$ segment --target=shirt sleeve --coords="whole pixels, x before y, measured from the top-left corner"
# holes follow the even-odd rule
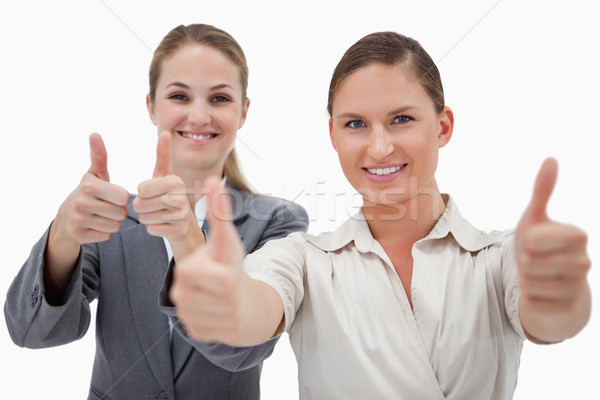
[[[264,282],[274,288],[281,298],[284,310],[284,330],[289,332],[304,296],[304,279],[306,268],[306,240],[303,233],[298,232],[292,234],[285,238],[269,241],[260,249],[246,257],[244,265],[245,270],[251,278]]]
[[[521,292],[520,291],[518,271],[518,266],[516,262],[514,240],[515,238],[514,231],[508,231],[502,245],[502,280],[504,291],[504,297],[506,313],[513,328],[524,341],[526,336],[520,320],[518,306]]]

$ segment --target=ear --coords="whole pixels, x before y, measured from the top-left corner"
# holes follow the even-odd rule
[[[444,147],[450,140],[452,136],[454,124],[454,118],[452,110],[446,105],[442,110],[438,117],[439,118],[438,133],[438,138],[439,148]]]
[[[157,126],[156,116],[153,103],[150,94],[146,94],[146,104],[149,115],[150,118],[153,124],[153,125]]]
[[[243,106],[242,113],[238,127],[238,129],[241,129],[243,126],[246,120],[247,114],[250,104],[250,99],[248,98],[246,98],[245,103]]]
[[[337,149],[333,132],[333,127],[331,117],[328,121],[329,131],[331,143],[336,152],[337,152]]]

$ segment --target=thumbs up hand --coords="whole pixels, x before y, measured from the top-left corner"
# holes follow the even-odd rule
[[[95,133],[89,136],[91,166],[82,178],[80,183],[61,205],[51,226],[44,258],[45,262],[44,273],[45,293],[47,298],[61,298],[70,279],[83,243],[96,242],[108,240],[111,234],[119,230],[123,219],[127,216],[127,205],[129,201],[129,194],[124,188],[110,183],[107,165],[107,152],[100,134]]]
[[[107,167],[107,152],[100,134],[95,133],[89,136],[91,165],[88,171],[83,177],[77,188],[72,192],[61,206],[52,227],[54,233],[60,232],[60,238],[69,240],[78,246],[88,242],[99,242],[109,239],[111,233],[117,232],[120,228],[121,221],[127,216],[126,206],[129,201],[129,194],[124,188],[110,183]]]
[[[207,244],[179,262],[174,270],[173,283],[169,294],[177,310],[178,317],[183,322],[190,337],[200,341],[218,341],[233,345],[242,345],[236,338],[236,334],[240,333],[244,316],[249,316],[242,307],[246,302],[242,301],[244,281],[251,279],[241,271],[241,267],[245,254],[244,249],[236,230],[231,221],[231,206],[225,189],[219,183],[218,179],[211,177],[204,182],[203,191],[207,192],[207,215],[210,226],[210,232]]]
[[[171,162],[171,135],[167,132],[162,132],[159,136],[157,144],[157,157],[152,179],[142,182],[138,187],[138,195],[133,202],[133,208],[138,213],[139,221],[146,225],[147,231],[152,235],[165,237],[170,243],[176,260],[182,257],[204,243],[204,237],[190,205],[190,201],[194,202],[194,194],[187,192],[185,184],[181,178],[173,173]]]
[[[586,276],[590,266],[590,261],[586,251],[587,237],[579,228],[550,220],[546,212],[546,208],[557,179],[557,161],[549,157],[543,164],[536,179],[532,200],[522,216],[516,230],[515,242],[516,260],[518,265],[521,293],[519,304],[519,312],[523,326],[530,339],[539,342],[556,342],[575,335],[585,324],[589,318],[591,304],[589,287]]]

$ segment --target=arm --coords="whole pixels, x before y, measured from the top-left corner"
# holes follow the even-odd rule
[[[262,248],[267,241],[285,237],[292,232],[301,231],[306,232],[308,225],[308,216],[304,208],[297,204],[283,199],[260,197],[258,201],[249,202],[251,208],[247,210],[251,220],[245,223],[246,230],[244,244],[250,253]],[[170,317],[176,330],[192,345],[213,363],[227,370],[236,371],[256,366],[270,356],[278,339],[277,336],[257,346],[245,347],[233,347],[218,343],[208,343],[191,339],[180,320],[176,316],[176,311],[168,295],[172,282],[174,263],[171,264],[165,278],[164,284],[159,297],[159,302],[164,313]]]
[[[89,139],[91,163],[90,169],[83,177],[80,183],[61,205],[48,233],[47,244],[44,251],[44,265],[43,272],[45,288],[45,294],[52,303],[59,304],[73,273],[80,251],[82,244],[104,241],[109,239],[111,234],[119,230],[123,219],[127,216],[126,206],[129,201],[129,193],[121,187],[110,183],[107,167],[107,153],[101,137],[97,134],[92,134]]]
[[[167,293],[172,286],[172,281],[174,266],[173,260],[166,275],[164,284],[159,295],[159,303],[162,310],[170,318],[174,328],[184,339],[204,355],[208,359],[216,365],[222,368],[233,372],[255,367],[271,355],[279,337],[276,337],[256,346],[244,347],[236,347],[216,342],[211,343],[193,340],[189,335],[184,325],[177,315],[176,310]]]
[[[207,213],[211,226],[211,234],[207,245],[201,248],[179,262],[173,273],[173,284],[169,294],[176,307],[178,317],[183,322],[190,337],[195,340],[207,342],[216,341],[233,346],[250,346],[262,343],[273,337],[283,318],[283,307],[281,299],[276,291],[267,284],[250,278],[241,268],[244,257],[243,246],[231,221],[231,207],[223,188],[212,179],[207,184],[209,194],[207,198]]]
[[[519,315],[526,334],[531,341],[538,343],[555,343],[574,336],[586,325],[591,313],[591,291],[586,277],[591,264],[586,251],[587,239],[586,234],[576,227],[551,221],[546,214],[546,206],[556,181],[557,173],[557,163],[553,160],[547,160],[542,167],[536,181],[533,198],[520,221],[516,232],[515,245],[516,260],[518,265],[521,294],[519,302]]]
[[[17,345],[31,347],[47,347],[70,342],[83,336],[89,324],[89,303],[95,296],[98,288],[97,257],[97,247],[86,243],[107,240],[113,232],[118,230],[127,213],[126,206],[130,197],[125,189],[110,183],[106,167],[107,153],[100,136],[93,133],[90,137],[91,166],[77,187],[62,204],[50,228],[33,248],[30,256],[10,287],[5,306],[5,315],[11,337]]]
[[[14,343],[21,347],[36,348],[45,348],[65,344],[80,339],[86,332],[89,326],[91,314],[89,304],[97,295],[99,284],[99,276],[97,272],[97,247],[94,243],[84,245],[81,252],[75,262],[75,266],[64,291],[60,298],[60,305],[49,302],[46,294],[43,273],[46,268],[44,257],[50,229],[48,229],[42,237],[34,246],[29,257],[12,283],[8,291],[4,308],[5,317],[9,333]]]

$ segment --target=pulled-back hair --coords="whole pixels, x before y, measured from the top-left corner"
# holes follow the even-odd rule
[[[191,24],[186,26],[180,25],[171,30],[162,40],[155,51],[150,65],[149,76],[149,92],[151,101],[155,102],[156,88],[161,74],[164,61],[184,46],[190,44],[199,44],[213,48],[221,52],[238,67],[242,92],[242,103],[247,99],[248,74],[249,74],[247,63],[243,50],[234,38],[226,32],[213,26],[205,24]],[[237,156],[234,148],[228,155],[224,165],[224,175],[229,183],[233,188],[251,193],[253,192],[242,173],[237,160]]]
[[[439,71],[431,57],[416,40],[394,32],[376,32],[368,35],[359,40],[347,50],[335,68],[330,84],[328,97],[327,110],[330,116],[332,115],[332,107],[336,92],[342,81],[349,75],[360,68],[375,64],[393,65],[400,64],[404,65],[409,76],[423,87],[432,100],[437,112],[441,112],[445,104],[442,84]]]

